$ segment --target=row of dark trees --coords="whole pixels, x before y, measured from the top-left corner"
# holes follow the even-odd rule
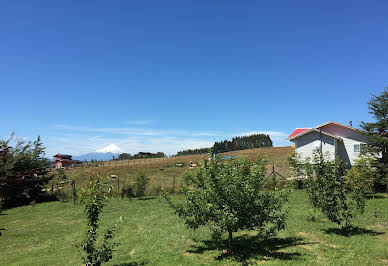
[[[219,142],[215,142],[214,147],[213,145],[213,150],[215,153],[219,153],[240,150],[258,148],[268,147],[272,147],[273,143],[269,136],[265,134],[252,134],[254,135],[235,137],[231,140],[233,141],[226,140]]]
[[[191,149],[180,151],[175,156],[195,155],[200,154],[204,154],[208,153],[211,148],[213,153],[219,153],[240,150],[258,148],[268,147],[272,147],[273,145],[272,141],[268,135],[264,134],[251,134],[253,135],[234,137],[231,141],[225,140],[218,142],[214,143],[213,147],[209,148]]]
[[[180,151],[175,155],[177,156],[194,155],[203,154],[204,154],[208,153],[210,148],[201,148],[197,149],[191,149]]]
[[[139,153],[132,155],[128,153],[121,153],[118,157],[119,160],[139,159],[154,158],[162,158],[167,156],[162,152],[153,153],[147,152],[139,152]]]

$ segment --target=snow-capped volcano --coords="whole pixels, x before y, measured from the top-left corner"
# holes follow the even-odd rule
[[[96,160],[100,161],[101,160],[105,161],[108,160],[112,160],[113,158],[117,158],[120,153],[122,153],[122,151],[118,146],[114,144],[111,144],[101,149],[97,149],[96,152],[93,152],[77,156],[73,156],[73,159],[77,160],[86,161]]]
[[[97,149],[96,152],[101,153],[121,153],[121,149],[116,145],[115,144],[111,144],[107,146],[106,147],[101,149]]]

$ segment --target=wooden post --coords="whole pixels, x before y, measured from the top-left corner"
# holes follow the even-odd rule
[[[173,176],[172,191],[172,193],[175,194],[176,179],[175,173]]]
[[[118,196],[120,193],[120,180],[118,176],[117,178],[117,186]]]
[[[276,176],[275,167],[273,164],[273,171],[272,169],[273,174],[274,188],[276,185]]]
[[[73,199],[73,205],[75,205],[76,201],[76,187],[75,180],[72,181],[72,185]]]

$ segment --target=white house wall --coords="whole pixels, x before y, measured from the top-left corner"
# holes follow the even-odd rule
[[[334,144],[335,139],[329,136],[320,133],[315,131],[314,131],[295,139],[295,149],[296,153],[300,155],[303,159],[307,157],[312,158],[315,150],[320,148],[321,138],[322,140],[322,150],[323,154],[328,154],[329,159],[334,160],[336,152],[335,149],[335,142]]]
[[[359,158],[360,152],[354,152],[354,144],[364,144],[368,142],[365,136],[361,135],[361,133],[355,130],[336,125],[337,124],[329,124],[321,128],[322,130],[327,132],[333,135],[338,136],[342,138],[342,142],[338,142],[338,154],[342,160],[348,163],[353,164],[355,159]]]

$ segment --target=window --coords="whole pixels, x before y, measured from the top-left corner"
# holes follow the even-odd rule
[[[354,144],[354,152],[360,152],[360,144]]]

